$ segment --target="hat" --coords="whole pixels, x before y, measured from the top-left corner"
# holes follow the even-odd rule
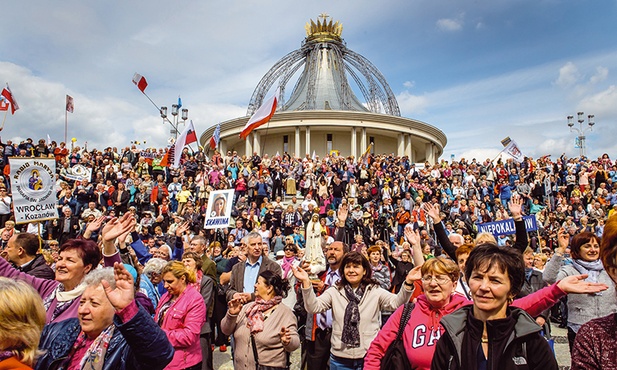
[[[285,256],[285,252],[282,250],[281,250],[277,252],[276,255],[277,259],[279,257],[283,257]]]
[[[364,212],[363,217],[364,218],[370,218],[373,216],[368,212]]]

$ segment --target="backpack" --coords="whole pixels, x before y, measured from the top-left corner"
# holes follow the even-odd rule
[[[399,329],[396,338],[390,345],[381,360],[380,369],[383,370],[407,370],[411,369],[411,365],[407,356],[403,341],[403,334],[415,304],[411,302],[407,302],[404,307],[399,324]]]

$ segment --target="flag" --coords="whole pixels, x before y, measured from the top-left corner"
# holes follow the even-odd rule
[[[313,150],[311,159],[314,161],[316,160],[316,155],[315,150]]]
[[[511,142],[511,138],[509,137],[504,138],[501,142],[501,143],[504,147],[509,146],[507,145]]]
[[[279,93],[279,89],[278,88],[274,95],[271,97],[260,106],[250,118],[240,134],[240,138],[245,139],[253,130],[266,123],[271,119],[275,112],[277,107],[277,101]]]
[[[50,145],[51,143],[51,139],[49,134],[47,134],[47,145]]]
[[[372,141],[368,146],[364,153],[361,156],[361,163],[368,165],[368,156],[373,146],[373,145]]]
[[[73,97],[72,97],[67,94],[66,97],[66,111],[73,113],[74,111],[74,104]]]
[[[514,140],[510,140],[504,151],[510,155],[516,160],[521,163],[524,161],[524,157],[521,151],[518,146]]]
[[[178,108],[179,110],[182,106],[182,103],[180,95],[178,98],[178,102],[177,106],[178,104]]]
[[[137,73],[135,73],[133,77],[133,82],[139,89],[142,93],[145,93],[145,90],[148,85],[147,81],[146,81],[145,77]]]
[[[219,123],[216,127],[214,131],[213,135],[210,140],[210,146],[214,151],[218,145],[220,141],[220,128],[221,124]]]
[[[11,107],[11,111],[12,115],[16,112],[15,111],[19,109],[19,107],[12,93],[8,84],[7,82],[6,87],[7,88],[4,88],[0,94],[2,96],[10,103]]]
[[[197,141],[197,136],[193,124],[192,119],[185,129],[176,141],[174,148],[174,157],[173,166],[178,167],[180,163],[180,159],[182,155],[182,151],[185,146]]]

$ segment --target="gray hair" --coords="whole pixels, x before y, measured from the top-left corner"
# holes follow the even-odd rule
[[[104,268],[100,268],[92,271],[86,275],[83,281],[87,287],[97,286],[100,285],[103,280],[107,281],[113,290],[116,287],[113,267],[106,267]]]
[[[246,242],[248,245],[248,240],[251,239],[260,239],[260,241],[263,241],[263,237],[257,232],[255,231],[251,231],[246,237]]]
[[[143,274],[149,277],[153,273],[161,274],[162,270],[166,266],[168,262],[160,258],[151,258],[145,265],[143,270]]]

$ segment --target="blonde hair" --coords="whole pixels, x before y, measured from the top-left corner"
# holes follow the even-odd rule
[[[169,272],[173,275],[178,279],[180,279],[184,276],[187,284],[196,282],[196,273],[186,268],[181,261],[171,261],[162,269],[161,275],[164,275]]]
[[[41,333],[45,324],[46,318],[46,312],[41,297],[33,288],[23,281],[18,281],[0,277],[0,329],[0,342],[3,346],[2,350],[12,351],[17,358],[23,363],[27,365],[32,365],[36,357],[39,353],[37,349],[39,344]]]
[[[460,271],[457,264],[452,260],[441,257],[431,258],[424,262],[421,268],[421,272],[422,276],[429,274],[448,275],[453,281],[457,281],[460,275]]]
[[[489,243],[497,244],[497,240],[495,238],[493,234],[486,232],[480,232],[476,237],[474,243],[476,246],[479,245]]]

